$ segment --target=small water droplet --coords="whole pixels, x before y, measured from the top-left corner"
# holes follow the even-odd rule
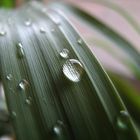
[[[11,116],[12,114],[12,118],[16,118],[17,115],[15,111],[12,111]]]
[[[12,74],[8,74],[6,77],[7,80],[11,81],[13,77]]]
[[[55,23],[55,24],[59,26],[60,25],[61,25],[60,19],[58,18],[53,18],[53,20]]]
[[[68,57],[69,53],[69,50],[68,49],[64,49],[60,52],[60,56],[63,58],[68,58],[69,56]]]
[[[53,133],[58,136],[60,136],[62,133],[62,127],[58,124],[56,124],[53,128]]]
[[[23,23],[27,26],[31,26],[32,24],[31,20],[29,19],[28,19]]]
[[[28,81],[27,82],[24,78],[23,81],[22,79],[18,85],[18,87],[22,90],[26,90],[26,88],[27,88],[29,84]]]
[[[82,65],[78,60],[74,59],[70,59],[66,61],[63,66],[63,73],[66,77],[67,78],[72,81],[74,82],[78,82],[82,79],[81,78],[83,71],[83,66]]]
[[[82,39],[78,39],[77,42],[79,45],[82,45]]]
[[[5,36],[6,35],[6,31],[2,30],[0,30],[0,36]]]
[[[46,33],[46,31],[44,27],[41,27],[40,30],[41,33]]]
[[[64,122],[60,120],[57,120],[57,124],[62,125],[64,126]]]
[[[18,43],[17,46],[18,55],[21,59],[24,55],[24,51],[23,46],[21,43]]]
[[[32,97],[29,96],[28,98],[31,102],[32,101]]]
[[[120,113],[118,117],[117,118],[117,124],[118,128],[122,130],[126,130],[127,129],[127,125],[129,120],[129,116],[128,112],[125,111],[125,110],[121,110],[123,111],[120,111]]]
[[[28,99],[26,99],[25,102],[28,106],[29,105],[31,104],[31,101]]]

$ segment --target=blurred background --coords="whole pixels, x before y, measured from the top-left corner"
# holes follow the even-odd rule
[[[119,38],[114,41],[114,35],[110,36],[106,29],[102,28],[98,25],[94,26],[87,18],[85,22],[80,18],[80,19],[73,13],[66,13],[68,18],[75,27],[82,37],[87,43],[92,52],[93,52],[100,61],[103,66],[109,75],[115,85],[126,105],[138,128],[139,128],[140,124],[140,73],[139,66],[136,62],[135,55],[130,55],[132,51],[129,51],[129,44],[128,49],[124,47]],[[140,14],[139,16],[140,10],[140,0],[118,0],[114,1],[110,0],[63,0],[64,2],[72,4],[87,12],[91,17],[98,19],[102,23],[107,26],[107,29],[111,29],[125,40],[125,41],[130,43],[136,51],[136,52],[140,53]],[[5,101],[3,86],[1,81],[0,86],[0,134],[1,136],[0,140],[8,139],[7,137],[9,134],[12,140],[13,138],[13,132],[9,121],[9,117]],[[32,0],[0,0],[0,4],[1,8],[18,8],[27,2]],[[35,0],[43,2],[47,5],[52,2],[56,2],[58,3],[62,1],[62,0],[56,0],[58,1],[50,0],[51,1],[45,0]]]

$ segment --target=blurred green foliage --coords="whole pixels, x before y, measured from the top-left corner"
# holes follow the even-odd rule
[[[3,7],[10,8],[14,6],[15,0],[0,0],[0,6]]]

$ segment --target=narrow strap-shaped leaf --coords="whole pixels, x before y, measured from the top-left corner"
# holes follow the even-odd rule
[[[8,106],[17,136],[17,139],[22,140],[28,140],[32,139],[37,140],[51,139],[62,140],[68,140],[72,139],[79,140],[94,140],[92,139],[99,140],[103,139],[112,140],[126,140],[130,139],[134,140],[138,139],[131,119],[117,92],[105,71],[103,69],[94,55],[90,51],[82,38],[78,34],[65,18],[65,17],[51,8],[46,9],[43,5],[33,3],[15,11],[12,16],[17,18],[14,19],[16,20],[9,23],[2,24],[4,27],[4,32],[1,32],[0,41],[0,55],[1,75],[7,100]]]

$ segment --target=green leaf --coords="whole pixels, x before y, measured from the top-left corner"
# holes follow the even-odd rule
[[[1,0],[0,5],[0,6],[8,8],[12,8],[14,6],[15,2],[14,0]]]
[[[5,20],[2,24],[4,29],[0,31],[0,64],[1,68],[0,71],[9,110],[16,134],[18,140],[31,140],[29,139],[38,140],[51,139],[68,140],[72,139],[79,140],[86,140],[84,139],[93,140],[100,140],[104,139],[111,140],[138,140],[138,137],[136,133],[135,127],[130,116],[110,79],[96,58],[88,48],[84,40],[79,35],[64,16],[54,10],[57,8],[46,8],[39,3],[33,2],[13,12],[13,20],[8,23]]]

